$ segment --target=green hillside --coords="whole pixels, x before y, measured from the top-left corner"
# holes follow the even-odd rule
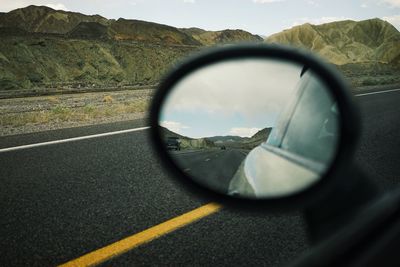
[[[107,19],[98,15],[86,15],[73,12],[61,11],[42,6],[29,6],[6,13],[0,13],[0,90],[51,88],[96,88],[147,85],[153,85],[159,82],[162,76],[169,68],[187,55],[208,46],[242,42],[260,42],[263,38],[241,30],[206,31],[198,28],[179,29],[171,26],[148,22],[121,18],[117,20]],[[383,84],[400,82],[400,34],[390,23],[377,19],[358,21],[345,21],[316,25],[306,24],[289,29],[266,38],[265,42],[287,44],[309,49],[319,54],[330,62],[337,65],[352,81],[353,85]]]
[[[0,16],[0,27],[9,27],[22,29],[28,32],[43,33],[47,33],[66,34],[82,22],[96,22],[105,25],[107,25],[111,22],[105,18],[98,15],[90,16],[78,13],[52,9],[44,6],[34,6],[32,5],[25,8],[22,8],[11,11]]]
[[[354,63],[365,63],[374,62],[387,64],[398,62],[400,54],[400,32],[393,26],[389,23],[380,19],[372,19],[357,22],[349,20],[329,23],[318,25],[312,25],[308,23],[277,33],[266,38],[265,41],[269,43],[275,43],[291,45],[308,49],[317,53],[332,63],[339,65]]]
[[[329,23],[318,25],[312,25],[308,23],[277,33],[266,38],[264,42],[291,45],[307,49],[316,53],[329,62],[335,64],[342,73],[347,77],[351,84],[355,87],[369,86],[396,85],[400,84],[400,33],[394,26],[387,22],[380,19],[370,19],[358,22],[349,20]]]
[[[167,142],[168,138],[173,137],[178,137],[181,144],[181,149],[205,149],[214,148],[216,147],[213,141],[209,138],[191,138],[177,134],[177,133],[173,132],[166,128],[161,126],[159,126],[165,142]]]
[[[115,87],[127,85],[151,85],[158,83],[165,71],[182,58],[204,47],[205,43],[199,40],[195,35],[171,26],[137,20],[130,20],[121,18],[117,20],[109,20],[98,15],[90,16],[78,13],[55,10],[42,6],[30,6],[0,14],[0,90],[51,87],[49,88],[68,87],[78,88],[85,87]],[[207,45],[213,45],[230,42],[237,42],[254,36],[249,33],[237,30],[233,31],[228,30],[210,34],[216,36],[206,41]],[[203,33],[209,32],[199,29]]]
[[[260,36],[252,34],[242,30],[234,30],[212,31],[206,31],[201,29],[195,28],[190,28],[186,29],[179,29],[183,32],[191,36],[195,39],[200,43],[204,45],[209,45],[222,44],[236,42],[261,42],[264,40]]]
[[[160,43],[172,45],[202,45],[190,36],[173,27],[165,25],[143,21],[135,20],[117,19],[119,20],[111,22],[109,28],[109,32],[113,39],[118,40],[130,40],[143,42],[156,43]]]
[[[158,82],[166,70],[177,61],[189,53],[193,52],[197,48],[136,44],[95,40],[97,41],[78,39],[68,39],[45,37],[7,37],[0,42],[0,89],[6,90],[10,89],[27,88],[45,86],[56,87],[63,84],[82,87],[95,86],[115,86],[123,84],[154,84]]]

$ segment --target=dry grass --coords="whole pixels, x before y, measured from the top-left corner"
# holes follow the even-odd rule
[[[48,96],[47,98],[48,102],[55,104],[56,103],[60,103],[60,99],[58,97],[54,96]]]
[[[112,96],[108,95],[103,97],[103,102],[106,103],[113,103],[114,102],[114,98],[113,100]]]
[[[58,105],[50,110],[35,111],[13,114],[0,114],[0,126],[9,126],[16,127],[31,124],[41,124],[63,122],[85,122],[95,120],[101,118],[108,118],[126,114],[146,112],[148,108],[149,100],[143,99],[138,99],[133,101],[122,103],[104,102],[108,105],[87,105],[84,107],[71,108]],[[111,97],[106,99],[113,99]],[[51,101],[55,100],[48,100]]]

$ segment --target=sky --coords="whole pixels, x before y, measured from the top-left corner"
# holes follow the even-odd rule
[[[346,19],[359,20],[374,18],[380,18],[388,21],[400,30],[400,0],[264,0],[0,0],[0,12],[5,12],[30,5],[44,5],[54,8],[83,13],[89,15],[98,14],[110,19],[124,18],[129,19],[137,19],[170,25],[176,27],[196,27],[208,30],[237,29],[242,29],[252,33],[267,36],[306,22],[317,24]]]
[[[250,137],[263,128],[275,126],[275,122],[282,109],[292,96],[300,77],[302,66],[279,61],[256,59],[224,61],[195,71],[179,82],[173,89],[166,99],[161,109],[161,125],[172,131],[188,137],[194,138],[231,135],[246,137]]]

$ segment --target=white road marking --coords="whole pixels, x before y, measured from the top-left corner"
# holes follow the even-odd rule
[[[396,91],[400,91],[400,89],[390,89],[392,90],[379,91],[367,93],[357,94],[354,96],[361,96],[370,95],[384,93],[392,92]]]
[[[127,133],[145,130],[151,128],[148,126],[144,127],[137,128],[124,130],[104,133],[85,136],[71,138],[58,140],[51,141],[39,143],[24,145],[0,149],[0,153],[2,152],[6,152],[18,150],[26,149],[43,146],[55,144],[59,144],[64,143],[76,141],[90,139],[99,137],[110,136],[114,135]]]

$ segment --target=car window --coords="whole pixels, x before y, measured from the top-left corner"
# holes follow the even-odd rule
[[[338,112],[334,102],[328,91],[324,89],[324,85],[317,79],[310,75],[309,83],[305,87],[288,125],[287,129],[282,141],[281,148],[285,150],[296,154],[322,163],[327,162],[334,153],[337,138],[338,130]]]
[[[273,128],[266,142],[269,145],[276,147],[280,147],[289,122],[302,92],[302,88],[306,86],[308,82],[308,77],[303,76],[297,85],[294,91],[295,93],[285,106],[278,118],[276,124]]]

